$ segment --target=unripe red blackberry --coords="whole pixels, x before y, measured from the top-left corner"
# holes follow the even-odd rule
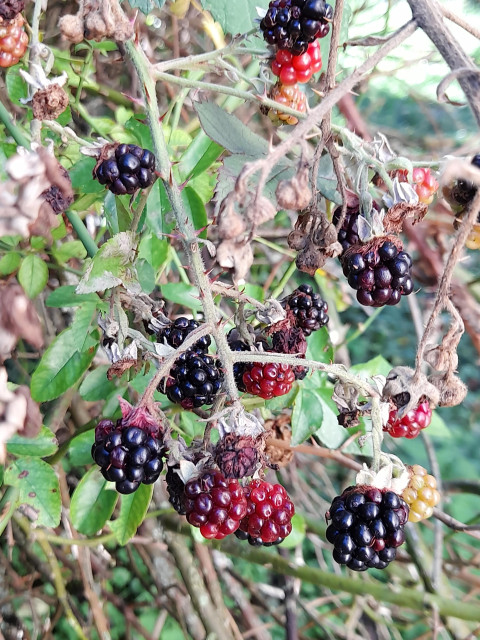
[[[433,201],[435,193],[438,191],[439,185],[432,173],[430,168],[418,168],[413,168],[412,177],[412,185],[419,198],[419,202],[429,205]],[[407,170],[397,170],[394,175],[398,178],[400,182],[407,182],[408,173]]]
[[[161,343],[165,342],[173,348],[177,348],[181,346],[186,338],[192,331],[200,326],[200,325],[196,320],[180,317],[175,319],[171,325],[163,329],[157,333],[157,341]],[[208,335],[201,337],[191,348],[195,351],[207,352],[211,342],[211,337]]]
[[[0,67],[7,68],[12,66],[19,62],[26,52],[29,40],[27,35],[24,30],[24,19],[22,15],[18,14],[11,20],[6,21],[0,20]]]
[[[326,535],[327,540],[334,545],[333,558],[337,563],[346,565],[352,570],[363,571],[369,568],[384,569],[396,556],[396,550],[405,540],[404,527],[409,515],[409,508],[405,501],[394,492],[387,490],[380,490],[374,487],[361,485],[346,490],[334,499],[326,517],[331,522],[327,528]]]
[[[186,409],[190,409],[213,404],[215,398],[222,386],[224,374],[219,361],[204,353],[191,350],[181,354],[175,362],[167,379],[161,382],[158,388],[161,392],[166,394],[169,400],[174,403],[179,404]]]
[[[369,251],[367,245],[359,245],[358,251],[352,246],[342,259],[343,270],[348,279],[349,285],[357,291],[357,301],[364,306],[380,307],[386,305],[392,306],[399,303],[402,295],[410,295],[413,290],[413,282],[411,276],[412,259],[408,253],[398,248],[395,243],[387,239],[377,246],[373,246]]]
[[[17,15],[24,10],[25,4],[25,0],[0,0],[0,17],[7,21],[13,20]]]
[[[152,484],[157,480],[163,468],[162,458],[166,452],[163,442],[162,430],[148,410],[140,408],[132,408],[129,412],[115,423],[109,420],[102,420],[97,426],[95,432],[95,441],[92,447],[92,457],[101,468],[102,475],[109,481],[114,482],[118,493],[129,494],[137,490],[141,483]]]
[[[295,512],[294,506],[283,486],[256,479],[243,488],[247,502],[247,512],[236,535],[240,539],[246,539],[252,546],[269,546],[280,543],[291,533],[292,527],[291,520]]]
[[[418,436],[421,430],[429,426],[432,416],[432,410],[428,401],[423,401],[415,408],[406,413],[402,418],[397,418],[398,408],[393,408],[390,412],[388,422],[383,428],[384,431],[389,433],[392,437],[397,438],[404,437],[408,439],[412,439]]]
[[[303,330],[304,336],[308,336],[313,332],[328,324],[329,318],[327,314],[328,309],[328,305],[321,297],[319,293],[314,293],[311,285],[303,284],[281,301],[282,307],[291,311],[295,319],[296,326]]]
[[[221,472],[214,470],[206,470],[198,477],[187,482],[184,490],[187,521],[194,526],[199,527],[201,535],[208,539],[221,539],[237,530],[247,511],[247,502],[242,488],[236,479],[226,479]]]
[[[138,189],[150,187],[156,181],[155,168],[156,159],[152,152],[132,144],[121,144],[108,150],[106,158],[101,158],[92,172],[94,178],[116,195],[134,194]]]
[[[242,379],[246,391],[252,395],[260,396],[265,399],[269,399],[289,393],[295,380],[295,375],[290,365],[267,362],[268,363],[247,363]]]
[[[306,83],[311,79],[312,75],[321,70],[322,66],[321,51],[319,41],[314,41],[308,45],[307,51],[301,55],[295,55],[284,49],[278,50],[274,59],[271,63],[272,72],[279,77],[279,81],[285,86]]]
[[[410,474],[410,479],[409,483],[402,493],[402,497],[409,506],[410,510],[409,515],[409,521],[416,522],[432,517],[434,507],[438,505],[440,501],[440,494],[437,488],[437,483],[435,477],[427,473],[426,469],[419,465],[414,465],[409,468]]]
[[[264,38],[270,45],[275,45],[282,49],[286,49],[294,55],[299,56],[307,51],[308,43],[312,42],[317,38],[327,36],[329,29],[329,24],[333,17],[333,8],[322,0],[272,0],[265,16],[260,23]]]

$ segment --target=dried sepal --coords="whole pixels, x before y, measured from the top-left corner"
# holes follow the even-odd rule
[[[410,475],[408,470],[397,457],[384,457],[383,463],[379,470],[375,472],[364,464],[363,468],[358,473],[356,477],[356,485],[361,485],[372,486],[381,490],[390,490],[400,495],[407,486],[410,479]]]
[[[280,181],[277,186],[276,193],[277,202],[280,208],[291,210],[301,210],[305,209],[310,205],[312,198],[312,193],[309,184],[309,170],[308,165],[302,167],[292,179]]]
[[[398,408],[398,417],[400,418],[418,405],[422,400],[427,399],[432,409],[439,404],[440,398],[440,393],[436,386],[430,382],[426,375],[422,373],[415,374],[414,370],[405,366],[399,366],[392,369],[387,376],[382,399],[386,402],[390,401]]]
[[[224,268],[232,271],[233,280],[237,284],[243,284],[253,262],[254,257],[252,248],[249,243],[238,243],[232,240],[224,240],[217,248],[217,253],[216,258],[219,265]]]
[[[84,39],[92,39],[98,41],[105,39],[111,39],[117,42],[124,42],[130,39],[134,33],[134,27],[121,8],[118,0],[78,0],[79,9],[76,15],[66,15],[61,17],[58,24],[63,37],[72,42],[78,44]]]

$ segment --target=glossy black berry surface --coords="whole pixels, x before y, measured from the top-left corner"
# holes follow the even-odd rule
[[[115,150],[114,155],[104,160],[94,168],[93,175],[101,184],[106,186],[110,191],[116,195],[134,194],[140,188],[145,188],[150,186],[156,181],[155,168],[155,157],[149,150],[140,148],[136,145],[120,144]]]
[[[295,319],[296,326],[302,329],[305,336],[309,336],[313,332],[328,324],[329,318],[327,314],[328,310],[328,305],[321,297],[319,293],[314,293],[312,286],[308,284],[301,284],[293,293],[282,300],[281,303],[284,308],[288,308],[292,313]]]
[[[323,0],[272,0],[269,5],[266,15],[261,21],[260,26],[265,40],[271,45],[275,45],[279,48],[289,51],[296,57],[306,52],[309,44],[318,38],[325,37],[328,33],[330,23],[333,17],[332,7]]]
[[[161,343],[165,342],[173,348],[177,348],[181,346],[186,338],[192,331],[200,326],[200,325],[197,321],[183,317],[179,317],[169,326],[157,333],[157,341]],[[211,342],[211,337],[208,335],[201,337],[192,347],[193,350],[207,352]]]
[[[115,482],[117,492],[124,494],[132,493],[142,484],[152,484],[157,480],[163,468],[162,458],[165,454],[163,443],[158,439],[139,427],[131,426],[121,426],[121,420],[115,425],[110,422],[110,428],[102,429],[97,427],[95,442],[92,447],[92,456],[94,460],[101,468],[102,474],[107,481]]]
[[[169,400],[174,403],[179,404],[186,409],[196,408],[206,405],[211,405],[222,386],[224,375],[221,365],[218,360],[202,352],[188,351],[181,354],[175,362],[166,381],[162,381],[158,390],[166,394]]]
[[[404,526],[408,519],[409,507],[402,498],[392,491],[381,491],[372,487],[359,487],[358,490],[347,489],[342,495],[335,498],[327,515],[327,519],[330,523],[326,531],[326,539],[334,545],[333,558],[337,563],[346,565],[352,570],[363,571],[369,568],[384,569],[396,556],[396,550],[405,540]]]

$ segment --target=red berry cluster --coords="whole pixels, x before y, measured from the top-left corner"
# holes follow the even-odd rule
[[[293,85],[299,83],[305,83],[309,81],[314,73],[317,73],[322,67],[321,49],[318,41],[315,41],[308,45],[308,49],[304,54],[296,56],[287,50],[283,49],[279,49],[271,64],[271,68],[274,75],[278,76],[281,84],[285,86]]]
[[[242,519],[237,537],[248,540],[250,544],[257,546],[262,544],[268,546],[281,543],[291,532],[292,528],[291,520],[295,512],[294,506],[283,486],[279,484],[272,484],[258,479],[252,481],[243,489],[248,503],[246,516]]]
[[[27,50],[28,42],[28,37],[24,30],[24,17],[19,13],[13,20],[5,21],[0,19],[0,67],[7,68],[12,66],[19,62]]]
[[[270,399],[277,396],[281,396],[286,394],[291,390],[295,377],[294,373],[290,365],[274,363],[254,363],[243,372],[243,383],[247,392],[253,395],[259,396],[265,399]]]
[[[397,438],[404,437],[410,439],[417,437],[421,430],[429,426],[432,416],[432,411],[428,401],[424,401],[415,408],[406,413],[402,418],[398,418],[398,408],[390,410],[388,423],[384,426],[383,430],[389,433],[392,437]]]
[[[435,194],[440,186],[429,168],[413,168],[413,187],[418,196],[421,203],[428,205],[433,201]],[[399,170],[396,174],[400,182],[407,182],[407,178],[408,172],[405,170]]]

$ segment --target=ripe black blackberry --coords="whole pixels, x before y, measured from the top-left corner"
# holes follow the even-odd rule
[[[260,25],[265,40],[271,45],[276,45],[280,49],[286,50],[297,56],[301,55],[306,52],[309,44],[318,38],[325,37],[329,31],[329,25],[333,17],[333,8],[323,0],[271,0],[268,10]]]
[[[395,305],[399,303],[402,295],[410,295],[413,290],[413,282],[411,276],[412,259],[408,253],[400,249],[390,240],[386,240],[377,247],[373,244],[370,250],[364,245],[359,245],[359,252],[355,251],[353,246],[342,259],[343,271],[348,280],[349,285],[357,291],[356,297],[359,303],[365,306],[380,307],[386,305]]]
[[[186,508],[185,504],[186,500],[184,493],[185,486],[176,470],[180,468],[178,464],[174,466],[168,466],[165,479],[167,484],[167,489],[169,496],[169,500],[176,512],[182,515],[186,515]]]
[[[114,152],[109,151],[108,157],[99,162],[93,171],[93,177],[116,195],[134,194],[139,188],[147,188],[156,181],[155,168],[156,159],[152,152],[132,144],[121,144],[116,147]]]
[[[166,394],[169,400],[174,403],[179,404],[186,409],[190,409],[213,404],[215,397],[221,389],[224,376],[221,363],[205,353],[189,350],[178,357],[171,370],[168,379],[162,381],[157,389]]]
[[[0,0],[0,17],[7,21],[12,20],[16,17],[17,14],[24,10],[25,4],[25,0]]]
[[[342,246],[344,252],[352,246],[359,243],[360,241],[358,234],[358,223],[359,209],[357,205],[356,207],[348,207],[341,227],[338,232],[338,240]],[[334,225],[338,224],[340,217],[342,207],[338,207],[334,210],[332,221]]]
[[[331,523],[327,528],[326,539],[334,545],[333,558],[337,563],[346,565],[352,570],[363,571],[369,568],[384,569],[396,556],[396,550],[405,540],[404,526],[409,517],[409,508],[405,501],[394,492],[369,486],[349,487],[342,495],[335,498],[326,516]]]
[[[157,333],[157,341],[161,343],[165,341],[172,347],[177,348],[182,345],[187,336],[195,329],[199,327],[200,325],[197,321],[183,317],[179,317],[169,326]],[[211,337],[207,335],[201,337],[192,347],[193,350],[199,352],[207,352],[211,342]]]
[[[327,314],[328,306],[318,293],[313,293],[313,288],[307,284],[302,284],[291,294],[281,301],[282,307],[291,311],[295,318],[296,326],[303,330],[304,336],[308,336],[313,332],[328,324],[329,318]]]
[[[116,490],[123,494],[130,494],[137,490],[141,483],[146,484],[153,484],[158,478],[163,468],[162,458],[166,453],[162,440],[154,435],[148,428],[143,429],[137,426],[130,426],[121,418],[116,424],[109,420],[102,420],[97,426],[95,432],[95,441],[92,447],[92,457],[101,468],[102,474],[107,481],[115,482]]]

